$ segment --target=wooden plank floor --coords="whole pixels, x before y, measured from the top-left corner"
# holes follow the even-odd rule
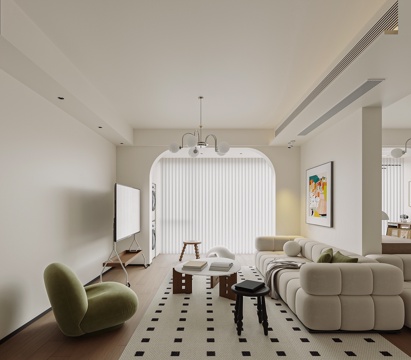
[[[136,315],[121,328],[117,330],[96,336],[86,336],[78,338],[69,338],[63,335],[58,328],[52,312],[49,312],[31,324],[7,341],[0,345],[0,360],[84,360],[117,360],[120,356],[166,275],[178,261],[179,254],[174,255],[159,255],[147,269],[140,266],[127,266],[131,288],[137,293],[139,300],[139,307]],[[382,335],[411,357],[411,330],[405,327],[400,333]],[[120,269],[112,269],[104,275],[104,281],[112,281],[125,282],[124,272]],[[254,264],[254,255],[237,255],[236,259],[240,261],[242,265]],[[185,255],[183,260],[191,260],[195,255]]]

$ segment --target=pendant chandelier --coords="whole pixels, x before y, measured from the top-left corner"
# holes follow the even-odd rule
[[[184,139],[186,139],[186,145],[189,149],[188,153],[193,158],[198,156],[200,149],[208,147],[207,139],[212,138],[214,141],[214,148],[216,153],[221,156],[225,155],[229,151],[230,147],[228,143],[224,142],[218,143],[217,137],[212,134],[208,134],[203,141],[202,132],[202,101],[203,97],[199,95],[200,105],[200,123],[199,130],[194,130],[193,134],[189,132],[182,135],[181,146],[176,143],[174,143],[169,146],[169,150],[173,153],[177,153],[181,149],[184,147]]]
[[[405,145],[405,149],[403,150],[399,148],[393,149],[391,152],[391,156],[395,158],[399,158],[403,156],[403,155],[407,153],[407,145],[411,138],[410,138],[406,141]]]

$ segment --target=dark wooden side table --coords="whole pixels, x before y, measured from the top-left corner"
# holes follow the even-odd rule
[[[231,289],[236,295],[236,301],[234,315],[234,321],[237,326],[237,334],[241,336],[241,332],[243,329],[243,297],[257,297],[257,310],[258,320],[260,324],[262,324],[264,331],[264,335],[268,335],[268,318],[266,310],[265,297],[269,292],[271,290],[266,286],[265,286],[253,292],[236,289],[236,285],[232,285]]]

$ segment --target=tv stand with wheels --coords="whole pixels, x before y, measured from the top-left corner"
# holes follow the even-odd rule
[[[138,256],[141,254],[144,260],[144,268],[147,268],[146,258],[140,246],[136,240],[134,235],[133,240],[128,250],[123,251],[119,253],[116,248],[116,242],[113,242],[113,249],[107,261],[103,263],[103,268],[100,275],[100,282],[102,282],[102,276],[106,267],[121,267],[125,273],[126,277],[126,285],[130,288],[130,284],[128,280],[128,274],[125,268],[128,265]],[[135,248],[132,246],[135,245]]]

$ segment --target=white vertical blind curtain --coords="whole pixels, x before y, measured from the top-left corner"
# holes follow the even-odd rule
[[[404,160],[401,158],[382,158],[382,210],[388,214],[390,221],[400,221],[400,215],[404,213],[404,185],[403,181],[404,177]],[[382,234],[386,233],[387,222],[382,220]]]
[[[162,248],[164,253],[177,253],[181,252],[183,241],[191,240],[202,241],[200,250],[203,254],[215,246],[221,245],[238,254],[252,254],[255,250],[254,243],[256,236],[274,234],[274,185],[272,168],[264,159],[250,158],[244,159],[222,158],[195,159],[187,158],[180,159],[170,158],[165,158],[161,160],[162,172]],[[188,253],[192,253],[192,249],[187,249]]]

